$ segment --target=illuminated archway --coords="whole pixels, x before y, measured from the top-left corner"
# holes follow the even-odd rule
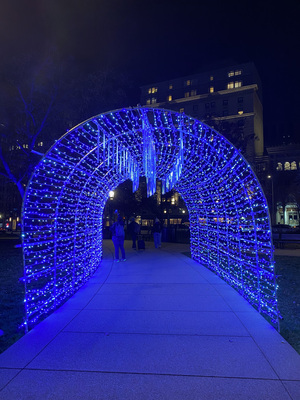
[[[96,116],[75,127],[62,136],[40,161],[28,185],[23,205],[23,240],[26,321],[25,325],[30,328],[43,316],[51,312],[80,287],[101,264],[102,248],[102,213],[110,191],[129,178],[133,181],[133,191],[138,188],[139,176],[146,176],[148,195],[152,195],[156,188],[156,179],[161,179],[164,192],[174,187],[183,197],[190,214],[191,252],[194,259],[214,271],[237,290],[262,313],[268,314],[275,324],[278,318],[272,244],[268,210],[265,198],[259,183],[249,165],[236,148],[217,132],[199,121],[182,114],[167,110],[140,107],[118,110]]]

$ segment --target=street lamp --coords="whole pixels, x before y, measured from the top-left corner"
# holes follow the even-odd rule
[[[268,175],[267,178],[271,180],[271,201],[272,205],[271,218],[271,222],[273,226],[276,222],[276,221],[274,222],[275,211],[274,194],[274,186],[273,179],[272,175]]]

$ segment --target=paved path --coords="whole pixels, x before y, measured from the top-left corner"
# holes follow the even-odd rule
[[[105,253],[103,265],[85,286],[81,289],[62,307],[0,355],[0,400],[116,399],[229,400],[271,400],[300,399],[300,356],[239,294],[211,272],[182,254],[189,246],[174,244],[164,244],[161,250],[153,249],[153,244],[149,243],[145,252],[127,251],[127,262],[113,263],[111,241],[104,243]]]

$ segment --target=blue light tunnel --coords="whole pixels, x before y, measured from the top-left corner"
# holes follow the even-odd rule
[[[23,241],[26,329],[33,327],[39,320],[53,311],[85,283],[101,264],[102,250],[102,214],[110,191],[129,178],[133,181],[133,191],[137,190],[140,176],[146,176],[148,195],[152,195],[156,189],[156,179],[161,179],[164,192],[174,188],[180,193],[186,204],[190,215],[191,251],[193,259],[212,270],[232,286],[260,312],[268,315],[274,324],[278,324],[278,315],[272,241],[267,203],[259,183],[250,166],[235,147],[217,132],[203,123],[185,115],[168,110],[138,107],[118,110],[95,116],[70,130],[53,145],[37,166],[27,187],[23,205]]]

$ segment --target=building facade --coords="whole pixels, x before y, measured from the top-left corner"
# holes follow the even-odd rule
[[[179,78],[156,83],[152,83],[141,87],[141,104],[147,106],[165,108],[184,113],[202,121],[213,127],[229,139],[235,145],[242,150],[249,162],[254,163],[256,158],[263,156],[264,149],[263,126],[263,115],[261,82],[257,71],[253,63],[246,63],[212,70]]]
[[[267,197],[269,205],[272,224],[285,224],[295,228],[299,226],[300,179],[298,171],[300,167],[300,145],[286,145],[264,148],[263,115],[263,101],[261,80],[254,64],[250,62],[218,68],[214,68],[195,74],[142,86],[140,102],[144,106],[164,108],[184,113],[202,121],[213,127],[239,148],[256,173]]]
[[[299,214],[300,192],[300,144],[290,144],[273,147],[268,147],[267,151],[269,159],[269,164],[268,168],[269,174],[267,177],[269,181],[269,190],[266,192],[269,194],[270,202],[272,205],[272,217],[274,225],[283,224],[291,226],[289,227],[298,228],[299,226]]]

